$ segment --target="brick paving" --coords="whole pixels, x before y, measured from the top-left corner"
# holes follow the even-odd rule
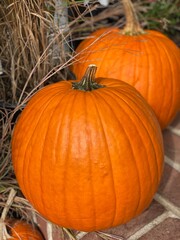
[[[76,237],[77,240],[100,240],[104,239],[107,240],[180,240],[180,112],[173,122],[168,128],[163,131],[164,144],[165,150],[165,160],[164,173],[158,191],[154,197],[154,199],[148,209],[139,216],[135,218],[126,224],[113,228],[107,230],[102,232],[93,232],[89,233],[77,232]],[[62,230],[51,224],[47,224],[43,219],[38,219],[37,222],[47,240],[56,240],[73,239],[73,237],[71,238]]]

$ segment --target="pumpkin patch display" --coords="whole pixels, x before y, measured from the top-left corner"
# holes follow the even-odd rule
[[[180,107],[180,52],[178,47],[167,37],[158,31],[148,30],[143,30],[140,26],[132,4],[130,0],[123,0],[126,18],[126,25],[123,30],[116,27],[101,28],[93,33],[80,43],[76,50],[75,60],[72,66],[72,70],[78,79],[81,78],[88,65],[92,63],[96,64],[98,68],[96,77],[103,77],[120,79],[130,84],[135,87],[152,107],[158,119],[162,129],[168,126],[174,118]]]
[[[136,89],[123,81],[105,78],[95,78],[96,66],[90,65],[81,81],[62,81],[47,86],[37,92],[28,103],[16,123],[12,139],[12,157],[14,169],[19,185],[24,195],[39,213],[52,222],[63,227],[84,231],[92,231],[110,228],[127,222],[144,211],[149,206],[158,187],[162,173],[164,156],[162,134],[158,121],[152,109]]]

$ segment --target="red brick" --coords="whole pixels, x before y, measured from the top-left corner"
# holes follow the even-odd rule
[[[82,240],[101,240],[103,239],[94,232],[90,233],[89,233],[82,238]]]
[[[141,240],[180,240],[180,220],[178,219],[173,218],[169,218],[165,220],[162,223],[155,227],[150,231],[143,236],[138,239]]]
[[[165,155],[169,157],[172,160],[180,164],[180,137],[176,135],[171,132],[169,132],[171,131],[167,129],[163,131],[164,147],[165,151]]]
[[[171,167],[169,165],[165,164],[163,176],[161,181],[159,189],[158,188],[158,193],[160,194],[171,202],[175,204],[176,206],[180,207],[180,173]]]

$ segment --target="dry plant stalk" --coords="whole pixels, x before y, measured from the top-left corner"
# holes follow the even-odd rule
[[[135,7],[134,6],[130,0],[122,0],[123,5],[125,14],[126,14],[126,24],[123,30],[122,31],[123,34],[130,34],[132,35],[143,34],[144,32],[140,25],[137,15],[135,11]]]
[[[13,0],[2,0],[0,3],[0,17],[1,21],[0,28],[0,43],[0,57],[3,67],[4,77],[0,79],[0,88],[4,89],[6,93],[2,97],[12,103],[19,104],[23,98],[27,97],[27,96],[31,90],[36,91],[38,88],[43,86],[44,82],[48,80],[53,81],[53,77],[56,75],[59,79],[66,79],[67,73],[66,71],[62,72],[68,65],[70,60],[73,56],[73,50],[70,45],[70,37],[74,31],[80,30],[79,29],[78,21],[83,19],[83,15],[92,10],[89,8],[73,20],[72,18],[68,23],[67,8],[72,6],[64,6],[64,4],[59,4],[65,2],[65,0],[36,0],[23,0],[19,1]],[[73,8],[78,8],[78,3],[76,7],[75,6],[77,2],[73,1]],[[88,20],[86,24],[89,25],[90,21]],[[93,5],[92,8],[96,8]]]
[[[39,0],[35,1],[31,0],[24,0],[20,1],[12,0],[2,0],[0,6],[1,27],[0,31],[4,33],[0,35],[0,41],[2,42],[1,49],[0,58],[3,64],[5,73],[10,81],[12,96],[12,102],[17,102],[19,94],[21,94],[22,88],[26,83],[26,90],[34,88],[48,72],[54,67],[52,59],[53,54],[51,46],[55,43],[60,52],[63,52],[62,43],[66,37],[65,35],[62,36],[60,31],[56,25],[53,14],[50,10],[55,8],[55,1],[49,1]],[[63,64],[66,61],[64,53],[59,56],[59,64]]]
[[[2,54],[1,58],[5,63],[5,70],[11,81],[12,97],[14,102],[18,101],[17,100],[17,93],[18,87],[22,84],[22,81],[26,81],[27,77],[30,73],[35,64],[37,63],[46,45],[46,41],[44,29],[49,20],[48,18],[44,16],[45,14],[42,7],[42,1],[37,2],[29,0],[27,1],[24,0],[20,1],[10,0],[6,0],[8,1],[3,1],[2,5],[3,5],[1,14],[3,21],[2,27],[4,32],[4,36],[0,38],[2,38]],[[42,72],[46,70],[47,66],[43,64],[39,63],[35,74],[32,78],[31,82],[32,86],[42,77]]]
[[[11,237],[8,233],[6,228],[6,224],[5,222],[7,214],[13,202],[14,198],[16,194],[16,191],[13,189],[11,189],[9,195],[5,206],[2,212],[0,220],[0,239],[5,240],[10,239]]]

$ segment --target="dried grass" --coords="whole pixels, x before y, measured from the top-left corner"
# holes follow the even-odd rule
[[[3,75],[0,76],[0,161],[0,211],[3,211],[7,201],[10,189],[16,189],[18,192],[7,214],[10,216],[15,214],[17,218],[23,218],[34,221],[33,216],[28,215],[29,209],[32,213],[32,207],[22,195],[15,178],[11,161],[11,148],[10,144],[14,123],[19,113],[23,108],[31,96],[41,87],[52,82],[62,79],[66,79],[69,74],[69,66],[73,58],[73,50],[71,42],[72,38],[78,40],[81,32],[85,35],[96,28],[93,23],[102,21],[106,18],[102,13],[93,19],[91,12],[97,9],[98,5],[95,4],[86,9],[80,1],[78,4],[74,1],[70,2],[73,9],[73,13],[70,18],[70,22],[67,23],[65,14],[63,10],[64,6],[57,5],[56,1],[30,0],[1,0],[0,5],[0,58],[3,69]],[[63,234],[70,239],[76,239],[69,229],[62,229]],[[59,17],[63,20],[62,24],[57,21]],[[85,8],[82,12],[79,12],[79,8]],[[88,13],[90,15],[85,18]]]
[[[51,45],[55,38],[59,48],[62,48],[61,43],[60,34],[49,42],[51,31],[55,33],[55,27],[53,21],[53,16],[48,11],[42,0],[35,1],[29,0],[16,1],[14,0],[3,0],[1,6],[1,33],[4,33],[1,36],[1,55],[0,57],[2,61],[4,70],[6,75],[10,81],[12,98],[12,102],[17,102],[22,90],[22,86],[26,83],[26,92],[28,88],[32,88],[37,85],[44,75],[48,73],[53,66]],[[65,60],[61,58],[61,63]]]

